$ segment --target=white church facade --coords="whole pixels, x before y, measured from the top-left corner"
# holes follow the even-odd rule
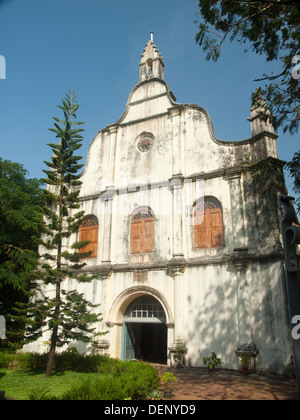
[[[277,136],[270,124],[261,120],[258,109],[252,109],[250,119],[252,138],[235,142],[217,140],[207,111],[199,105],[178,103],[164,78],[164,65],[162,56],[151,39],[146,45],[139,67],[139,83],[131,90],[125,111],[118,121],[99,131],[90,146],[86,166],[81,176],[80,203],[86,216],[76,239],[91,240],[86,249],[94,252],[86,261],[85,272],[98,274],[92,284],[78,285],[70,278],[67,288],[80,290],[93,304],[100,304],[103,321],[97,330],[106,332],[97,348],[113,357],[124,359],[139,359],[159,363],[172,364],[172,352],[177,339],[183,340],[186,349],[185,364],[189,366],[203,366],[203,357],[214,351],[222,358],[222,367],[235,369],[238,365],[236,350],[241,344],[256,349],[256,370],[282,372],[290,361],[291,349],[286,305],[283,248],[281,238],[278,196],[285,192],[281,162],[278,158],[276,143]],[[267,176],[260,173],[264,170],[253,170],[261,161],[273,168]]]

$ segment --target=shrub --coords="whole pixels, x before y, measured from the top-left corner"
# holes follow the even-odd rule
[[[0,351],[0,368],[8,368],[10,364],[14,361],[15,357],[15,355]]]
[[[75,351],[66,351],[61,353],[57,353],[55,356],[54,369],[58,371],[64,371],[68,370],[78,372],[100,372],[104,374],[109,374],[116,370],[122,371],[126,368],[124,366],[119,368],[121,362],[119,360],[113,359],[108,356],[98,355],[83,355]],[[0,351],[0,368],[6,368],[11,367],[15,368],[39,370],[45,370],[48,359],[48,353],[38,354],[40,353],[20,353],[16,354]]]
[[[55,369],[59,371],[69,370],[79,372],[93,372],[102,373],[95,379],[89,379],[75,385],[67,392],[66,392],[59,398],[50,395],[48,389],[42,388],[34,388],[28,397],[32,400],[55,400],[59,399],[66,400],[111,400],[138,399],[145,399],[152,390],[158,388],[159,382],[158,374],[157,370],[150,365],[146,363],[135,361],[122,361],[105,356],[99,355],[82,355],[75,351],[68,351],[55,355]],[[33,353],[8,354],[0,352],[0,367],[5,368],[12,364],[16,368],[36,370],[45,370],[48,358],[48,353],[41,354]]]
[[[28,396],[29,400],[41,401],[52,400],[58,400],[60,399],[50,394],[50,390],[48,388],[42,387],[35,387],[37,388],[33,388]]]
[[[61,397],[62,400],[85,400],[83,401],[92,400],[121,400],[125,399],[127,395],[125,391],[122,387],[122,378],[108,377],[105,377],[92,380],[87,379],[80,384],[76,384],[71,390],[63,394]]]
[[[113,371],[114,367],[114,359],[109,358],[108,356],[96,355],[83,355],[77,352],[67,351],[55,354],[54,369],[62,372],[68,370],[76,372],[97,372],[108,373]],[[48,359],[48,353],[38,354],[40,353],[27,353],[9,354],[0,352],[0,368],[6,368],[12,365],[16,368],[39,370],[45,370]]]
[[[210,355],[206,357],[203,358],[203,362],[206,366],[207,364],[210,370],[211,370],[215,368],[215,366],[217,366],[221,365],[221,358],[217,357],[216,353],[212,351]]]
[[[43,370],[45,370],[48,358],[48,354],[46,353],[41,354],[35,353],[21,353],[16,356],[17,361],[19,362],[19,366],[24,369]]]
[[[151,390],[158,387],[158,372],[151,366],[144,363],[131,361],[129,362],[123,362],[115,360],[114,362],[116,368],[111,375],[106,376],[92,380],[84,380],[81,384],[77,384],[67,392],[62,395],[61,400],[122,400],[130,398],[133,399],[145,399]]]

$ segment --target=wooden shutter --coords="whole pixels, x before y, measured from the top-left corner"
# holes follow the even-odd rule
[[[130,251],[132,254],[143,253],[149,253],[154,251],[154,237],[155,223],[154,216],[151,209],[143,207],[136,210],[133,215],[131,219],[130,244]]]
[[[153,252],[154,250],[154,219],[144,219],[143,222],[143,237],[142,252]]]
[[[209,242],[209,235],[207,227],[207,220],[204,215],[204,213],[202,209],[196,209],[195,216],[194,233],[195,243],[195,247],[198,248],[202,248],[206,247]]]
[[[92,251],[92,254],[88,257],[86,258],[93,258],[97,257],[98,241],[98,229],[99,231],[98,221],[96,217],[94,216],[89,216],[84,219],[79,232],[79,241],[90,241],[90,243],[84,247],[79,250],[79,253],[85,253],[91,251]]]
[[[216,211],[208,210],[206,215],[209,233],[210,239],[210,243],[212,247],[222,246],[223,244],[223,233],[222,216],[221,209],[217,209]]]
[[[197,205],[194,214],[194,242],[195,248],[201,248],[216,247],[223,246],[224,242],[223,231],[222,212],[220,203],[215,199],[205,199],[204,202]]]
[[[142,244],[142,223],[139,219],[138,221],[133,221],[131,224],[131,253],[139,253],[141,252]]]

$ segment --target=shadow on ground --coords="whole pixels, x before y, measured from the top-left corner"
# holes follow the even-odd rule
[[[236,371],[222,370],[222,369],[211,372],[203,368],[184,368],[180,369],[172,368],[165,369],[170,371],[176,376],[178,381],[175,386],[173,399],[178,400],[298,400],[297,388],[295,380],[275,375],[270,375],[250,374],[246,376]]]

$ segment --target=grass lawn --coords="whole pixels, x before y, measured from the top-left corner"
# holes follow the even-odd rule
[[[0,369],[0,389],[5,391],[6,397],[13,398],[16,400],[29,400],[29,395],[32,391],[37,389],[45,391],[49,391],[50,395],[58,396],[71,388],[75,384],[87,378],[92,379],[101,377],[104,375],[100,373],[89,373],[66,371],[62,373],[54,373],[51,377],[47,378],[45,376],[45,371],[25,370],[20,370]]]

